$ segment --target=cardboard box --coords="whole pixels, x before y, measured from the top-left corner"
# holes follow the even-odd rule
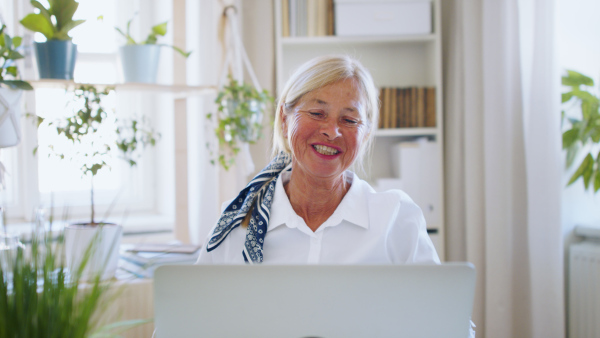
[[[335,31],[337,36],[367,36],[400,35],[430,34],[432,31],[432,5],[430,0],[335,0]]]

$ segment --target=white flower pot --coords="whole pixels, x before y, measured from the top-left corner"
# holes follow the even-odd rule
[[[21,108],[21,102],[22,90],[16,90],[5,88],[0,88],[0,148],[16,146],[20,142],[21,136],[20,122]]]
[[[156,83],[157,71],[158,69],[161,47],[160,45],[126,45],[119,48],[121,64],[122,66],[124,81],[127,82],[150,83]]]
[[[86,250],[91,247],[91,252],[90,257],[81,275],[81,280],[92,280],[100,273],[102,281],[114,277],[118,266],[119,254],[119,250],[122,234],[122,227],[114,224],[105,224],[101,226],[90,226],[86,224],[72,224],[65,227],[64,236],[67,266],[72,273],[79,268],[86,253]]]

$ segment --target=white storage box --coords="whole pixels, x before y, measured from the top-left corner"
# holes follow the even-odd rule
[[[428,34],[432,32],[431,14],[432,6],[431,1],[426,0],[335,0],[335,32],[337,36],[366,36],[399,35]]]

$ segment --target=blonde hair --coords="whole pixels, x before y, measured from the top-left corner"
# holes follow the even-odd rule
[[[378,125],[379,111],[379,98],[378,91],[369,72],[358,60],[345,55],[329,55],[315,58],[301,65],[288,80],[281,93],[277,104],[274,125],[274,136],[272,154],[273,158],[280,152],[292,153],[290,144],[284,134],[280,110],[283,110],[283,114],[290,114],[293,108],[303,96],[312,91],[342,80],[351,79],[356,80],[364,102],[364,115],[366,119],[366,136],[355,162],[361,165],[365,154],[370,152],[372,146],[374,132]]]

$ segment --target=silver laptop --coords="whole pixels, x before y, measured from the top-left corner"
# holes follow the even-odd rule
[[[309,337],[332,338],[374,338],[378,337],[437,338],[468,338],[475,286],[475,271],[472,265],[465,263],[436,265],[364,266],[182,266],[162,266],[156,269],[154,280],[154,302],[156,338],[196,337],[209,338],[300,338]]]

